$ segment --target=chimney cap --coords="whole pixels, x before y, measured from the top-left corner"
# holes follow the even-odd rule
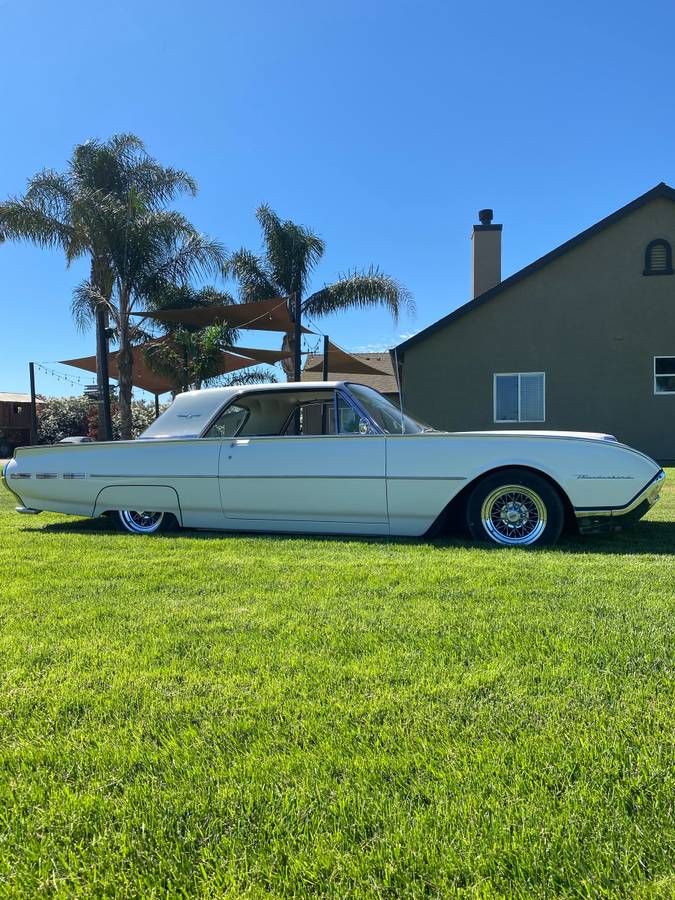
[[[478,216],[481,224],[486,225],[491,225],[494,215],[493,209],[486,208],[479,210]]]

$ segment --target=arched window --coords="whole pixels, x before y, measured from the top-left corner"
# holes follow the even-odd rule
[[[673,275],[672,260],[672,252],[670,243],[663,239],[655,239],[648,244],[645,251],[645,264],[644,275]]]

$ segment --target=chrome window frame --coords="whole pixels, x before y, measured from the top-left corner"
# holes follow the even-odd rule
[[[324,435],[320,434],[316,435],[297,435],[285,433],[287,429],[301,406],[317,405],[319,404],[328,406],[331,402],[334,403],[334,398],[325,400],[317,399],[306,401],[300,404],[294,409],[289,414],[283,425],[281,430],[278,435],[272,435],[279,437],[297,437],[308,436],[313,437],[336,436],[334,435]]]
[[[251,435],[252,440],[258,437],[264,438],[307,437],[317,438],[345,436],[367,437],[374,435],[385,435],[384,430],[380,428],[358,402],[345,387],[329,388],[318,388],[309,382],[307,388],[290,387],[286,388],[277,388],[272,391],[255,391],[243,389],[232,396],[216,411],[208,421],[200,434],[196,436],[200,439],[215,440],[232,440],[236,435],[228,438],[208,437],[208,432],[227,408],[250,395],[270,393],[291,393],[313,392],[324,390],[333,392],[334,411],[336,426],[338,426],[338,411],[337,402],[338,394],[342,396],[352,407],[359,417],[364,419],[368,422],[371,429],[371,434],[338,432],[334,435],[285,435],[280,433],[276,435]],[[286,427],[288,419],[282,427]]]
[[[228,440],[236,438],[250,417],[250,410],[242,408],[246,415],[233,435],[228,436],[216,435],[209,435],[208,433],[212,428],[216,426],[220,419],[231,406],[237,404],[233,402],[224,404],[216,416],[211,422],[204,433],[200,437],[211,440]]]

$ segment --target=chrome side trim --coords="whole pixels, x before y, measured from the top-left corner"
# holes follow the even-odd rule
[[[397,480],[404,481],[411,481],[415,482],[420,481],[465,481],[469,479],[465,476],[424,476],[402,475],[393,476],[388,474],[385,478],[389,481]]]
[[[42,480],[49,479],[54,479],[59,478],[58,473],[50,472],[38,472],[35,477]]]
[[[85,473],[66,472],[62,476],[64,480],[84,479],[87,477]]]
[[[8,476],[12,479],[21,480],[25,479],[29,479],[32,477],[31,473],[12,473]]]
[[[576,507],[574,510],[576,518],[595,517],[619,517],[630,513],[647,500],[651,507],[658,501],[663,482],[666,477],[666,473],[661,469],[657,474],[633,499],[623,506],[619,507],[580,508]]]
[[[104,473],[102,474],[90,474],[86,477],[93,479],[135,479],[137,478],[155,480],[178,479],[214,479],[218,477],[215,473],[213,475],[203,474],[151,474],[147,473],[143,474],[127,473]]]
[[[17,506],[15,509],[16,512],[21,514],[34,515],[40,514],[41,510],[30,508],[23,506]]]

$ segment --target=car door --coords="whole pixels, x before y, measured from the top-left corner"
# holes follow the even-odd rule
[[[346,399],[340,396],[339,401],[319,408],[297,410],[281,435],[240,435],[223,440],[220,448],[219,479],[222,509],[225,520],[234,528],[261,530],[310,531],[383,534],[388,532],[385,474],[385,444],[383,435],[358,432],[358,418]],[[301,426],[296,425],[296,416],[301,419]]]

